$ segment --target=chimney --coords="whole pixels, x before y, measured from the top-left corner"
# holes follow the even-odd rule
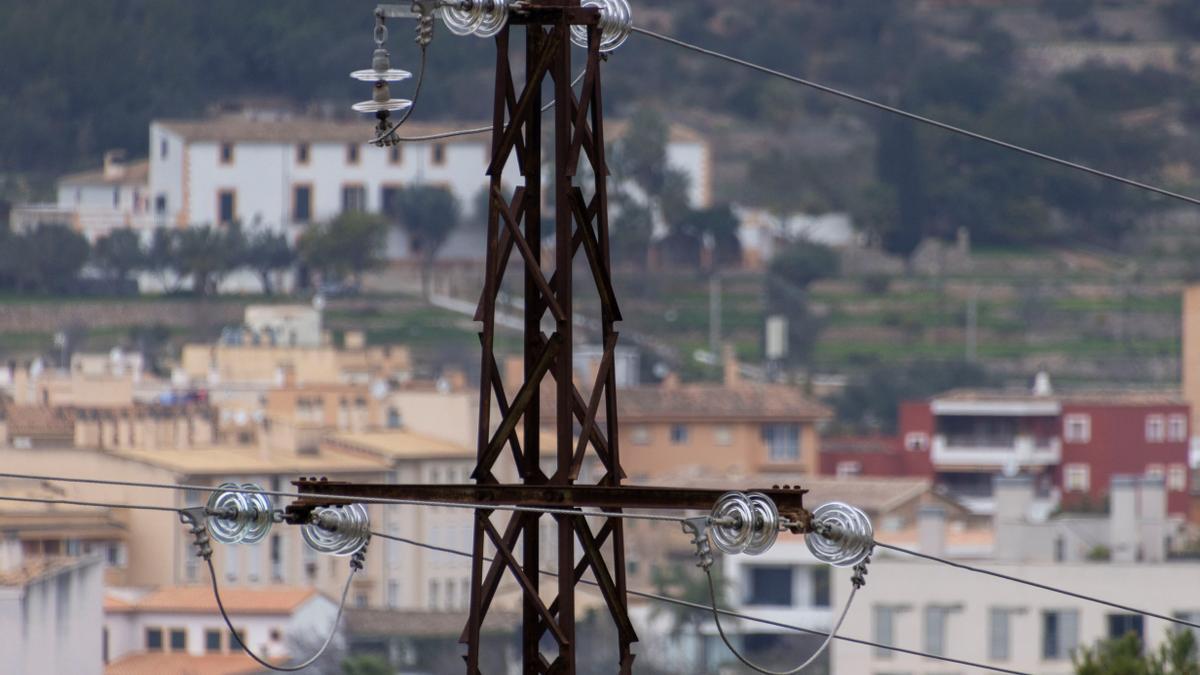
[[[5,532],[0,542],[0,572],[13,572],[21,569],[24,566],[22,545],[15,531]]]
[[[113,149],[104,153],[103,158],[103,175],[105,179],[118,179],[124,177],[126,170],[124,162],[126,152],[121,149]]]
[[[1025,560],[1028,556],[1028,543],[1026,535],[1030,526],[1028,519],[1030,510],[1034,497],[1034,486],[1032,478],[1026,475],[1014,475],[993,477],[993,492],[995,503],[994,527],[995,531],[995,556],[998,561],[1015,562]]]
[[[735,350],[732,344],[725,344],[722,349],[722,360],[724,372],[724,383],[726,387],[735,387],[739,385],[740,381],[740,370]]]
[[[1138,524],[1138,498],[1139,477],[1127,475],[1114,475],[1111,480],[1110,495],[1110,512],[1109,516],[1111,560],[1115,562],[1135,562],[1140,558]]]
[[[946,548],[946,511],[941,505],[933,504],[919,506],[917,514],[918,544],[918,550],[925,554],[935,556],[944,556]]]
[[[1162,562],[1166,559],[1167,547],[1167,496],[1163,477],[1146,476],[1141,479],[1139,524],[1137,530],[1140,540],[1140,547],[1143,562]]]

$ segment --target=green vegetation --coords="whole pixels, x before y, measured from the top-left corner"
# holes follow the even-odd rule
[[[399,190],[391,195],[391,203],[383,205],[386,212],[393,213],[399,218],[399,225],[408,235],[412,252],[421,262],[422,289],[425,296],[429,297],[432,266],[438,252],[446,243],[454,229],[458,227],[462,219],[461,206],[452,192],[447,187],[414,185]]]
[[[1147,653],[1137,635],[1130,633],[1120,638],[1102,642],[1090,648],[1083,648],[1073,658],[1076,675],[1200,675],[1200,665],[1197,661],[1197,646],[1195,637],[1190,630],[1173,630],[1157,651]]]

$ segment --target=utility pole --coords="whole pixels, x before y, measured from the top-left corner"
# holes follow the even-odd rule
[[[347,502],[319,495],[418,500],[479,505],[474,512],[470,614],[461,636],[468,675],[480,674],[481,630],[502,579],[513,579],[522,591],[522,672],[574,675],[577,655],[575,588],[589,573],[598,587],[617,630],[615,673],[631,674],[637,637],[627,612],[624,520],[603,513],[620,514],[624,508],[710,511],[727,491],[623,486],[614,359],[621,314],[611,280],[601,65],[615,35],[629,27],[628,4],[617,0],[535,0],[506,4],[507,21],[495,35],[497,54],[493,111],[490,192],[484,286],[474,319],[482,323],[477,458],[472,485],[353,484],[311,479],[294,482],[307,496],[288,506],[289,521],[304,522],[317,506]],[[603,353],[591,391],[581,392],[573,379],[574,260],[581,251],[599,300]],[[494,349],[497,295],[513,258],[524,273],[524,369],[522,383],[504,382]],[[553,93],[553,165],[554,227],[553,271],[547,279],[542,245],[542,88],[548,77]],[[777,506],[780,516],[806,523],[802,488],[760,490]],[[487,504],[599,510],[577,515],[515,511],[499,526]],[[554,448],[541,448],[543,383],[551,383]],[[580,94],[571,88],[573,29],[577,40],[587,37]],[[519,86],[508,54],[516,25],[524,27],[525,56]],[[543,543],[554,551],[558,575],[550,594],[539,569]],[[522,181],[510,195],[502,193],[501,176],[509,161],[516,161]],[[495,471],[500,463],[511,461],[520,484],[500,484]],[[593,484],[576,484],[590,458],[603,472]],[[552,541],[542,542],[539,525],[552,517],[556,531]],[[553,317],[554,331],[547,337],[540,327],[547,312]],[[497,552],[490,564],[485,561],[489,545]],[[500,419],[491,419],[494,402]]]

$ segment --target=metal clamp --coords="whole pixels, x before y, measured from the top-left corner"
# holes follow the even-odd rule
[[[212,552],[211,542],[208,532],[207,523],[208,515],[206,507],[199,506],[182,509],[179,513],[179,517],[182,524],[190,526],[189,530],[194,539],[193,544],[196,549],[196,555],[205,560],[211,560]]]

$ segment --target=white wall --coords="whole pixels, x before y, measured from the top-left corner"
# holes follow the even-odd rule
[[[20,675],[69,673],[73,675],[100,675],[103,671],[101,652],[101,631],[103,582],[101,565],[99,559],[84,559],[63,570],[43,576],[22,587],[0,587],[0,634],[5,635],[0,653],[0,675]]]
[[[1089,645],[1107,637],[1107,616],[1116,610],[1026,586],[940,565],[877,556],[870,566],[866,584],[848,615],[841,634],[874,641],[873,606],[906,606],[894,625],[895,645],[924,651],[924,609],[930,605],[961,605],[950,617],[945,638],[946,656],[1042,675],[1068,675],[1073,672],[1070,660],[1042,660],[1042,611],[1072,609],[1079,611],[1079,645]],[[1008,564],[988,562],[982,566],[1021,578],[1057,586],[1166,615],[1200,611],[1200,587],[1196,583],[1200,563],[1137,564]],[[902,672],[914,675],[932,675],[950,672],[955,668],[923,658],[894,653],[881,659],[873,648],[834,640],[832,675]],[[989,610],[995,606],[1017,610],[1010,618],[1010,659],[992,662],[989,658]],[[1172,624],[1145,618],[1144,624],[1146,640],[1155,650]],[[839,608],[850,588],[848,570],[838,570],[833,579],[834,606]]]

